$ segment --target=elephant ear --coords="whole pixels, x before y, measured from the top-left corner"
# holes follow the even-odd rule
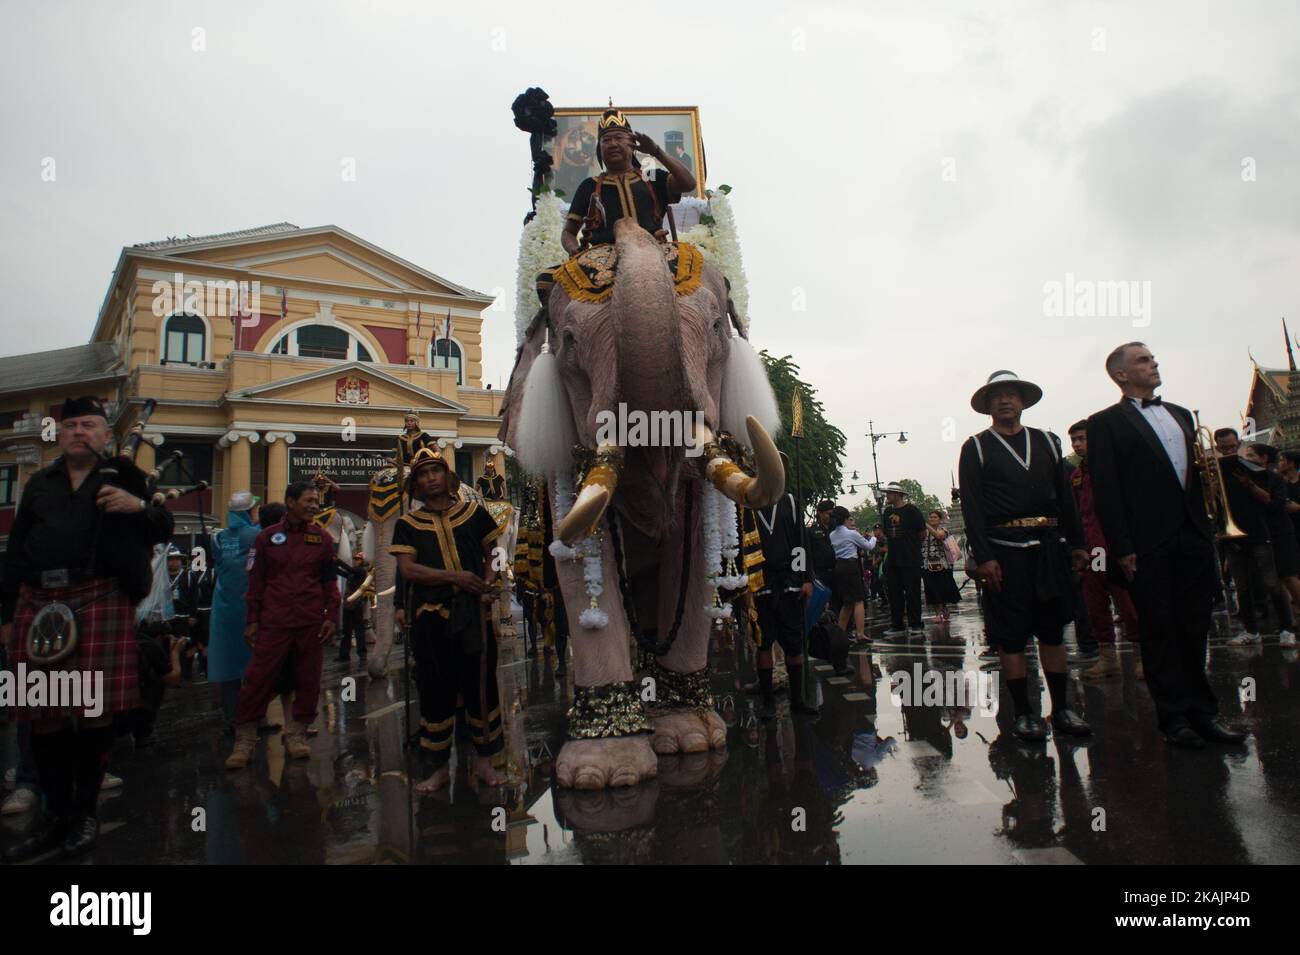
[[[781,425],[780,416],[775,397],[765,368],[749,341],[738,336],[732,338],[723,376],[720,407],[720,427],[746,445],[748,432],[745,420],[748,415],[754,416],[770,435],[778,435]]]
[[[498,413],[502,420],[497,437],[513,449],[515,432],[525,383],[532,365],[540,353],[546,338],[546,322],[534,319],[531,325],[527,336],[517,349],[516,358],[500,409]]]

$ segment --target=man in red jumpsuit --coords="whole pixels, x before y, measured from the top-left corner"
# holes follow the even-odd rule
[[[1080,464],[1069,477],[1080,517],[1090,561],[1082,573],[1082,589],[1086,611],[1099,647],[1099,656],[1095,664],[1079,675],[1082,679],[1093,681],[1121,672],[1116,650],[1116,637],[1110,603],[1112,599],[1123,623],[1125,635],[1134,644],[1139,640],[1139,626],[1135,609],[1128,591],[1109,577],[1104,566],[1099,570],[1092,570],[1097,554],[1107,554],[1105,539],[1094,507],[1092,483],[1087,464],[1087,421],[1080,421],[1071,427],[1069,434],[1073,449],[1080,459]],[[1135,653],[1137,679],[1143,679],[1141,656]]]
[[[329,532],[311,523],[320,506],[317,488],[306,482],[294,482],[285,491],[285,519],[262,530],[254,542],[250,560],[245,637],[254,651],[247,667],[235,715],[236,743],[225,767],[238,770],[250,763],[257,739],[257,726],[276,690],[286,659],[291,661],[295,693],[292,718],[286,714],[285,746],[290,758],[309,758],[310,752],[305,733],[317,714],[324,644],[333,636],[340,604],[335,557],[336,544]]]

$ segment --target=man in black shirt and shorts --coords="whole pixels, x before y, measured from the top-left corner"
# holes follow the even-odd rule
[[[891,615],[891,627],[885,636],[898,636],[908,632],[904,628],[904,610],[912,639],[923,639],[921,580],[922,558],[922,543],[926,533],[926,522],[919,509],[909,502],[906,490],[898,483],[890,483],[883,488],[887,504],[881,516],[881,522],[888,544],[888,553],[885,578]]]
[[[992,427],[966,440],[961,449],[959,468],[960,495],[967,535],[983,586],[984,610],[990,642],[998,649],[1007,686],[1015,706],[1014,734],[1025,741],[1044,741],[1047,729],[1029,699],[1025,649],[1030,635],[1037,637],[1044,675],[1052,702],[1052,725],[1058,734],[1090,736],[1090,726],[1069,707],[1066,651],[1063,642],[1064,625],[1073,618],[1071,569],[1078,573],[1088,562],[1081,527],[1056,440],[1047,432],[1021,426],[1021,412],[1041,400],[1042,389],[1008,371],[997,371],[970,399],[974,411],[992,416]]]

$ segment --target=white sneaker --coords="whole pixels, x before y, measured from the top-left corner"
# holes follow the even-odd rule
[[[1255,645],[1261,643],[1261,634],[1244,632],[1229,639],[1226,645],[1235,647]]]
[[[16,790],[8,796],[0,806],[0,814],[5,816],[21,814],[29,811],[37,806],[39,801],[35,792],[25,787]]]
[[[123,784],[123,780],[112,773],[105,772],[101,786],[101,791],[108,791],[122,788]]]
[[[1288,630],[1282,630],[1279,635],[1279,645],[1285,647],[1293,647],[1297,645],[1297,638],[1295,632]]]

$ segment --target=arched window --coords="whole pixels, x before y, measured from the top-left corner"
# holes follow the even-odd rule
[[[448,369],[455,370],[457,385],[464,385],[462,354],[460,347],[455,341],[444,338],[439,338],[430,344],[429,357],[429,366],[434,369]]]
[[[206,325],[200,316],[189,314],[169,316],[165,324],[163,336],[163,363],[195,365],[206,360]]]
[[[303,325],[284,334],[271,349],[272,353],[341,360],[356,360],[372,363],[373,358],[363,341],[343,327],[326,325]]]

